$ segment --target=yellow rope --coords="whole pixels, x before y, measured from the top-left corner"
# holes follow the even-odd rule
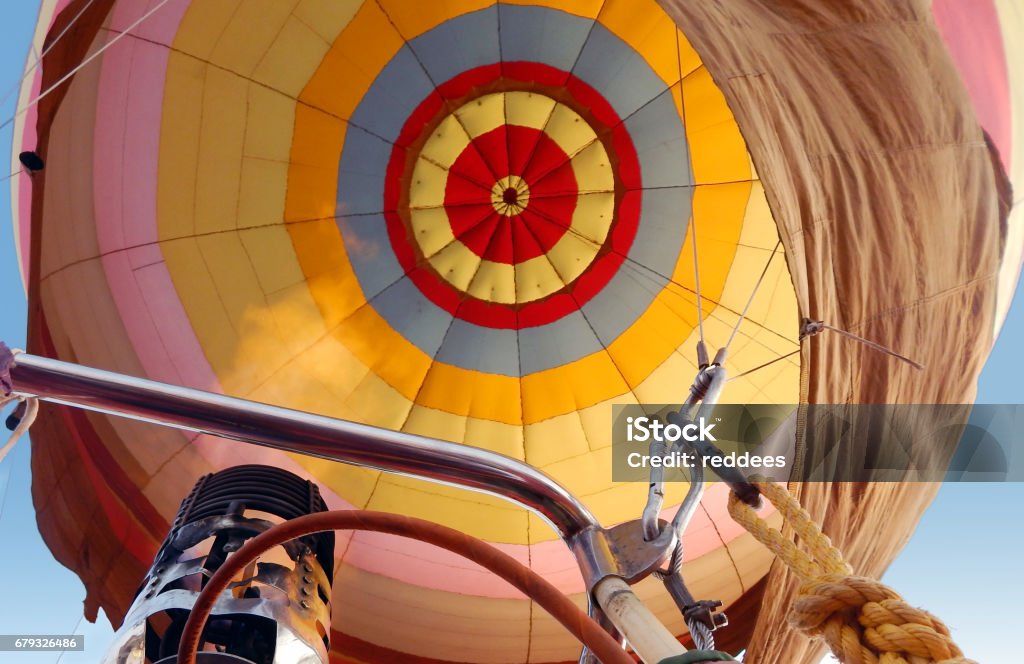
[[[876,580],[852,575],[852,569],[829,539],[783,485],[758,480],[752,480],[793,529],[806,551],[771,527],[749,506],[740,501],[733,493],[730,497],[729,512],[733,518],[779,557],[799,579],[801,586],[790,615],[790,624],[810,636],[824,638],[834,655],[844,664],[978,664],[962,655],[944,624],[926,611],[909,606],[895,591]]]

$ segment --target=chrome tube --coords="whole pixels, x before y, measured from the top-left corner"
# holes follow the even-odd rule
[[[661,466],[652,466],[650,473],[647,502],[642,513],[642,520],[645,540],[653,540],[658,536],[661,527],[659,522],[659,518],[664,504],[664,481],[665,469]],[[649,448],[650,457],[663,456],[668,450],[668,446],[664,442],[652,439]],[[690,411],[699,399],[691,387],[690,394],[680,409],[686,411],[686,417],[690,418]]]
[[[741,501],[755,508],[760,508],[761,502],[760,493],[756,486],[750,483],[744,473],[736,468],[720,467],[715,469],[715,473],[726,483]],[[712,376],[703,402],[708,404],[707,410],[702,406],[697,417],[710,417],[727,380],[726,370],[718,362],[724,362],[725,350],[721,349],[715,358],[716,370]],[[722,452],[711,442],[703,440],[697,440],[690,443],[699,456],[707,458],[722,456]]]
[[[725,368],[716,364],[710,367],[701,368],[691,388],[687,399],[682,405],[679,411],[669,415],[669,420],[682,425],[698,417],[710,418],[727,378]],[[645,539],[654,539],[660,531],[659,517],[664,503],[664,468],[658,466],[651,469],[648,498],[642,516]],[[704,491],[702,467],[696,467],[694,471],[694,477],[691,481],[691,487],[672,524],[681,537],[696,506],[700,501]],[[659,456],[667,452],[666,444],[653,439],[650,445],[650,456]],[[715,362],[725,357],[720,350]],[[693,410],[699,402],[699,411],[694,415]]]
[[[584,530],[601,528],[597,520],[581,502],[546,474],[517,459],[470,446],[384,429],[189,388],[184,388],[23,353],[16,355],[8,371],[14,393],[47,401],[240,441],[461,487],[497,496],[531,510],[547,521],[567,543]]]
[[[702,499],[705,490],[703,464],[696,464],[691,470],[691,477],[690,486],[686,495],[675,515],[671,524],[681,541],[685,531]],[[711,376],[710,383],[695,417],[709,419],[714,411],[727,378],[726,370],[721,366],[716,366]]]

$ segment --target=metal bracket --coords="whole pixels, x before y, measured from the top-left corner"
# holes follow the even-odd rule
[[[669,559],[677,540],[676,533],[663,522],[659,537],[649,541],[644,540],[642,520],[638,519],[620,524],[610,529],[590,528],[579,533],[570,543],[580,565],[589,593],[603,578],[616,575],[632,585],[651,574]]]
[[[695,600],[685,583],[679,561],[682,554],[681,548],[674,553],[674,563],[680,567],[660,575],[667,591],[683,616],[695,645],[699,649],[714,649],[713,632],[719,628],[728,625],[728,619],[725,613],[715,611],[722,606],[722,601],[712,600]]]

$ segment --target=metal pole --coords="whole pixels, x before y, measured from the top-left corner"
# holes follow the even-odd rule
[[[521,461],[479,448],[350,422],[208,392],[171,385],[23,353],[13,357],[7,347],[0,342],[0,387],[6,392],[123,417],[410,476],[487,493],[515,503],[540,515],[557,531],[577,556],[593,597],[599,607],[646,662],[659,662],[665,654],[679,654],[686,650],[639,600],[620,576],[603,528],[589,510],[551,477]]]
[[[517,503],[544,518],[567,541],[585,529],[601,527],[594,515],[568,491],[544,473],[519,460],[479,448],[350,422],[189,388],[180,387],[27,354],[17,354],[9,371],[14,393],[54,403],[63,404],[288,451],[449,484],[490,494]]]

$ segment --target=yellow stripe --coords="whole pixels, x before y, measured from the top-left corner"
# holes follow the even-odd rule
[[[293,15],[302,21],[314,31],[328,44],[332,44],[340,33],[350,22],[365,0],[301,0],[293,11]]]
[[[426,2],[409,2],[405,0],[377,0],[383,8],[390,20],[405,39],[410,41],[440,24],[455,17],[489,7],[494,4],[496,0],[450,0]]]
[[[432,258],[455,241],[446,209],[439,207],[426,209],[413,209],[409,211],[410,223],[416,243],[425,257]],[[434,267],[441,274],[446,274],[435,263]]]
[[[679,56],[676,37],[678,29],[675,23],[654,0],[607,0],[602,6],[598,21],[625,42],[643,58],[657,75],[669,86],[679,81]]]
[[[334,217],[337,204],[336,198],[338,167],[338,158],[345,135],[345,123],[314,108],[299,103],[295,108],[295,127],[291,148],[285,214],[285,222],[291,222],[330,218]]]
[[[513,265],[495,262],[487,260],[480,261],[478,257],[461,243],[455,243],[479,261],[479,266],[476,270],[471,282],[466,290],[470,295],[478,299],[491,302],[514,303],[518,300],[519,295],[516,280],[517,271]]]
[[[520,426],[523,422],[519,379],[507,376],[469,371],[440,362],[434,362],[423,384],[417,399],[419,404],[457,414]]]
[[[542,129],[546,135],[556,143],[566,155],[571,157],[585,147],[597,143],[597,137],[590,125],[572,109],[562,104],[556,104],[547,122]]]
[[[541,298],[564,287],[566,283],[552,265],[548,258],[542,255],[515,265],[514,271],[516,298],[518,302],[530,302]]]
[[[404,45],[404,41],[376,2],[365,2],[334,42],[301,94],[300,99],[303,103],[339,118],[348,120],[380,71]]]
[[[449,283],[461,291],[468,292],[481,265],[483,260],[462,243],[454,239],[450,244],[433,256],[428,259],[433,268]],[[514,302],[514,289],[501,289],[495,296],[505,298],[497,301]]]
[[[536,257],[517,266],[517,283],[527,283],[531,280],[527,268],[536,261],[543,261],[552,267],[558,278],[558,283],[562,285],[571,283],[590,266],[600,249],[600,245],[581,238],[575,234],[573,229],[564,234],[544,256]],[[563,286],[557,288],[547,289],[545,294],[550,294]],[[520,265],[523,272],[522,276],[518,275]]]
[[[615,181],[610,161],[602,143],[595,141],[580,150],[573,156],[570,162],[577,182],[578,190],[582,192],[613,192],[615,187]]]
[[[502,4],[529,6],[535,6],[540,4],[546,7],[563,11],[585,18],[592,19],[596,18],[606,0],[545,0],[541,3],[536,0],[501,0]]]
[[[578,197],[572,223],[572,232],[582,239],[599,245],[604,243],[613,217],[614,209],[614,195],[610,193],[587,193]]]
[[[495,93],[482,96],[463,105],[456,109],[454,114],[467,135],[472,138],[481,136],[496,128],[506,124],[505,115],[505,93]]]
[[[437,127],[421,149],[420,158],[432,161],[440,167],[447,170],[455,161],[470,143],[470,138],[460,121],[457,113],[447,116]]]
[[[504,95],[507,124],[539,129],[543,129],[547,119],[552,114],[556,101],[544,95],[531,92],[509,92]]]
[[[681,95],[685,107],[686,133],[690,151],[696,184],[732,182],[750,179],[751,171],[745,143],[733,116],[720,89],[716,86],[707,69],[702,67],[684,79],[681,85]]]
[[[425,159],[418,159],[414,168],[409,186],[409,208],[429,208],[440,207],[445,204],[446,185],[449,172],[437,165]]]

